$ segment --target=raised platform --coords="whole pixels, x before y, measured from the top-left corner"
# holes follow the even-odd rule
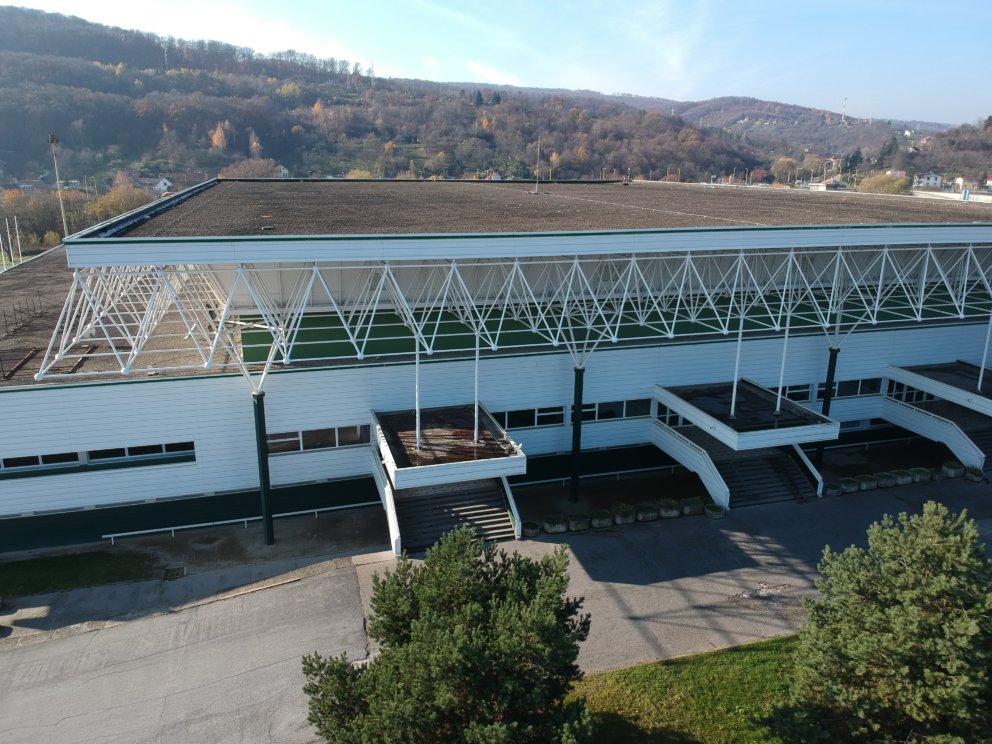
[[[778,397],[774,392],[745,379],[738,381],[733,417],[731,411],[734,385],[733,381],[666,388],[655,386],[655,396],[659,402],[732,449],[742,450],[835,439],[839,433],[839,424],[782,396],[777,412]]]
[[[982,390],[978,390],[978,382],[981,369],[978,365],[959,360],[953,362],[907,367],[888,366],[887,375],[890,380],[930,393],[936,397],[988,416],[992,416],[992,369],[986,368],[983,378]]]
[[[526,471],[526,459],[521,449],[492,418],[483,407],[479,407],[478,441],[474,439],[474,405],[465,405],[423,409],[420,413],[420,447],[417,447],[416,413],[412,410],[373,413],[377,441],[382,459],[393,486],[398,489],[520,474]]]

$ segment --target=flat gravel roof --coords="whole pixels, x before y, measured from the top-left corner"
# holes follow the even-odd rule
[[[541,232],[781,225],[831,225],[992,222],[992,204],[928,198],[749,187],[730,187],[652,182],[544,183],[535,194],[533,182],[487,182],[290,180],[252,181],[223,180],[169,207],[162,203],[146,220],[122,226],[111,235],[134,237],[182,237]]]

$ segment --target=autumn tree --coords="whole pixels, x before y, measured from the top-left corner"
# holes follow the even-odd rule
[[[135,187],[124,173],[120,172],[115,177],[113,185],[107,193],[88,204],[87,211],[94,222],[107,220],[137,208],[152,201],[152,196],[145,190]]]
[[[218,177],[231,179],[244,178],[275,178],[281,175],[279,165],[275,160],[266,158],[261,159],[246,159],[235,162],[218,172]]]
[[[781,183],[787,183],[791,181],[798,169],[798,164],[793,158],[787,157],[778,157],[771,168],[771,172],[775,180]]]
[[[515,742],[580,742],[590,738],[592,724],[581,700],[565,701],[572,684],[582,676],[576,664],[579,643],[589,635],[589,617],[578,614],[583,600],[566,597],[569,563],[564,546],[538,560],[506,553],[478,537],[467,525],[446,535],[428,551],[422,566],[403,556],[393,570],[374,580],[371,600],[373,615],[368,624],[369,635],[380,643],[382,652],[363,668],[355,668],[345,657],[325,658],[314,652],[303,659],[310,722],[329,743],[377,742],[413,744]]]

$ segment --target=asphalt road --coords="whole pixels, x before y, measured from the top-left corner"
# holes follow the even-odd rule
[[[359,659],[367,656],[363,613],[355,569],[349,566],[274,588],[95,631],[2,651],[0,660],[3,693],[0,697],[0,741],[10,744],[25,742],[100,742],[130,744],[149,742],[308,742],[316,740],[306,718],[306,698],[302,691],[301,655],[312,650]]]
[[[364,627],[373,576],[394,563],[371,554],[341,561],[341,566],[299,580],[214,601],[205,597],[196,606],[139,616],[102,629],[0,649],[0,742],[120,742],[315,742],[307,721],[300,658],[310,650],[362,660],[368,652]],[[992,542],[992,485],[959,481],[915,485],[850,496],[738,509],[719,522],[699,517],[632,525],[611,532],[551,537],[514,544],[521,553],[538,557],[566,541],[570,552],[571,594],[584,596],[593,621],[590,636],[581,649],[579,663],[586,673],[732,645],[793,631],[802,620],[801,597],[810,594],[824,543],[838,549],[864,541],[866,527],[883,514],[919,510],[924,500],[940,499],[954,511],[967,507],[987,542]],[[73,602],[72,592],[54,601]],[[120,590],[108,586],[108,597]]]

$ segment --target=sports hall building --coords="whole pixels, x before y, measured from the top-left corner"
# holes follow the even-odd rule
[[[916,198],[658,183],[368,182],[289,180],[208,182],[68,238],[64,246],[0,274],[0,421],[0,541],[8,549],[230,520],[261,520],[267,540],[273,537],[272,517],[373,502],[385,509],[393,549],[424,547],[452,520],[470,520],[496,539],[520,534],[514,486],[546,477],[570,479],[574,490],[589,470],[667,465],[696,473],[711,501],[732,509],[754,499],[753,483],[805,498],[823,494],[814,449],[854,433],[894,426],[942,443],[966,466],[984,468],[992,445],[992,381],[985,378],[992,317],[992,205]]]

